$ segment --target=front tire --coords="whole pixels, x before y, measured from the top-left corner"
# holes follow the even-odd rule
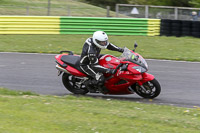
[[[89,92],[84,85],[80,84],[78,84],[80,80],[81,79],[79,79],[72,75],[65,73],[62,75],[62,80],[63,84],[67,90],[68,90],[74,94],[79,94],[83,95]]]
[[[140,96],[144,98],[147,98],[152,99],[156,97],[160,94],[161,90],[161,87],[159,83],[156,79],[152,79],[154,80],[148,81],[141,86],[135,84],[133,87],[132,85],[132,87],[136,93]]]

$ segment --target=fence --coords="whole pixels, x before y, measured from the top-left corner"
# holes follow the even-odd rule
[[[20,6],[4,5],[0,5],[0,15],[13,15],[30,16],[75,16],[94,17],[92,16],[101,17],[108,17],[115,16],[115,13],[111,11],[109,6],[105,7],[107,8],[106,10],[102,8],[90,6],[88,7],[79,7],[66,5],[62,5],[62,7],[44,7],[26,6]],[[125,17],[127,16],[122,16]]]
[[[35,16],[0,16],[0,34],[93,34],[93,32],[98,30],[102,30],[106,32],[110,35],[136,35],[151,36],[160,35],[160,20],[158,19],[145,19],[123,18],[112,18],[90,17],[65,17]]]
[[[120,4],[117,4],[116,7],[116,15],[117,17],[121,14],[132,17],[137,18],[149,18],[166,19],[184,20],[198,20],[198,18],[200,14],[200,8],[192,8],[180,7],[162,6],[158,6],[140,5]]]
[[[0,5],[0,15],[20,15],[25,16],[23,15],[32,16],[75,16],[94,17],[121,17],[126,18],[130,17],[137,18],[146,18],[161,19],[165,19],[186,20],[198,20],[200,15],[200,8],[190,8],[180,7],[160,6],[136,5],[124,4],[116,4],[116,13],[111,11],[109,7],[107,7],[107,10],[98,7],[88,6],[76,6],[62,4],[62,6],[60,7],[49,6],[48,7],[46,2],[46,6],[42,6],[38,7],[34,6],[18,6]],[[192,15],[192,12],[196,11],[196,15]]]

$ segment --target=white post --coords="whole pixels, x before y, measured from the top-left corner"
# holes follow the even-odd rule
[[[48,0],[48,7],[47,16],[51,15],[50,14],[51,1],[52,0]]]
[[[26,10],[27,8],[27,16],[29,16],[29,6],[27,6]]]
[[[67,6],[67,16],[71,16],[71,13],[70,6]]]
[[[116,17],[119,17],[119,5],[117,3],[115,8],[116,12]]]
[[[110,6],[107,6],[107,17],[110,17]]]
[[[149,14],[149,6],[147,4],[145,7],[145,18],[148,18]]]
[[[178,8],[176,8],[178,7],[174,8],[174,12],[175,16],[174,16],[176,21],[177,19],[178,21]]]

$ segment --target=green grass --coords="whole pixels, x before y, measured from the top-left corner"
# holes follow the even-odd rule
[[[96,99],[87,97],[63,96],[49,96],[29,94],[22,92],[15,92],[1,88],[0,89],[0,131],[3,133],[98,133],[116,133],[120,132],[127,133],[175,133],[197,133],[200,129],[199,121],[200,121],[200,107],[188,108],[149,104],[138,103],[127,101],[121,101],[109,99],[102,99],[98,98]]]
[[[156,37],[136,36],[109,36],[109,41],[114,44],[120,47],[124,47],[125,46],[133,50],[134,43],[136,40],[139,46],[136,51],[146,58],[163,59],[179,60],[192,61],[200,61],[200,39],[191,37],[183,37],[179,38],[175,37],[155,36]],[[23,52],[46,53],[58,53],[62,50],[69,50],[73,51],[77,54],[80,54],[82,49],[83,44],[87,38],[92,35],[0,35],[0,51],[5,52]],[[118,56],[120,55],[120,53],[106,50],[102,50],[102,53],[109,53]]]
[[[95,6],[82,2],[80,1],[82,0],[51,0],[51,10],[50,15],[53,16],[67,16],[68,14],[68,9],[70,6],[70,16],[79,16],[102,17],[106,17],[106,9],[105,9]],[[24,0],[0,0],[0,5],[1,3],[0,10],[0,15],[27,15],[27,11],[26,7],[29,6],[29,15],[36,15],[41,16],[47,15],[47,12],[48,0]],[[110,16],[114,17],[116,16],[115,12],[110,11]]]

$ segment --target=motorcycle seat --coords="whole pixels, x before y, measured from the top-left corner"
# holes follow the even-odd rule
[[[61,57],[61,61],[62,61],[68,65],[69,65],[74,68],[78,70],[83,73],[84,73],[82,69],[80,67],[80,56],[68,55],[64,55]]]

